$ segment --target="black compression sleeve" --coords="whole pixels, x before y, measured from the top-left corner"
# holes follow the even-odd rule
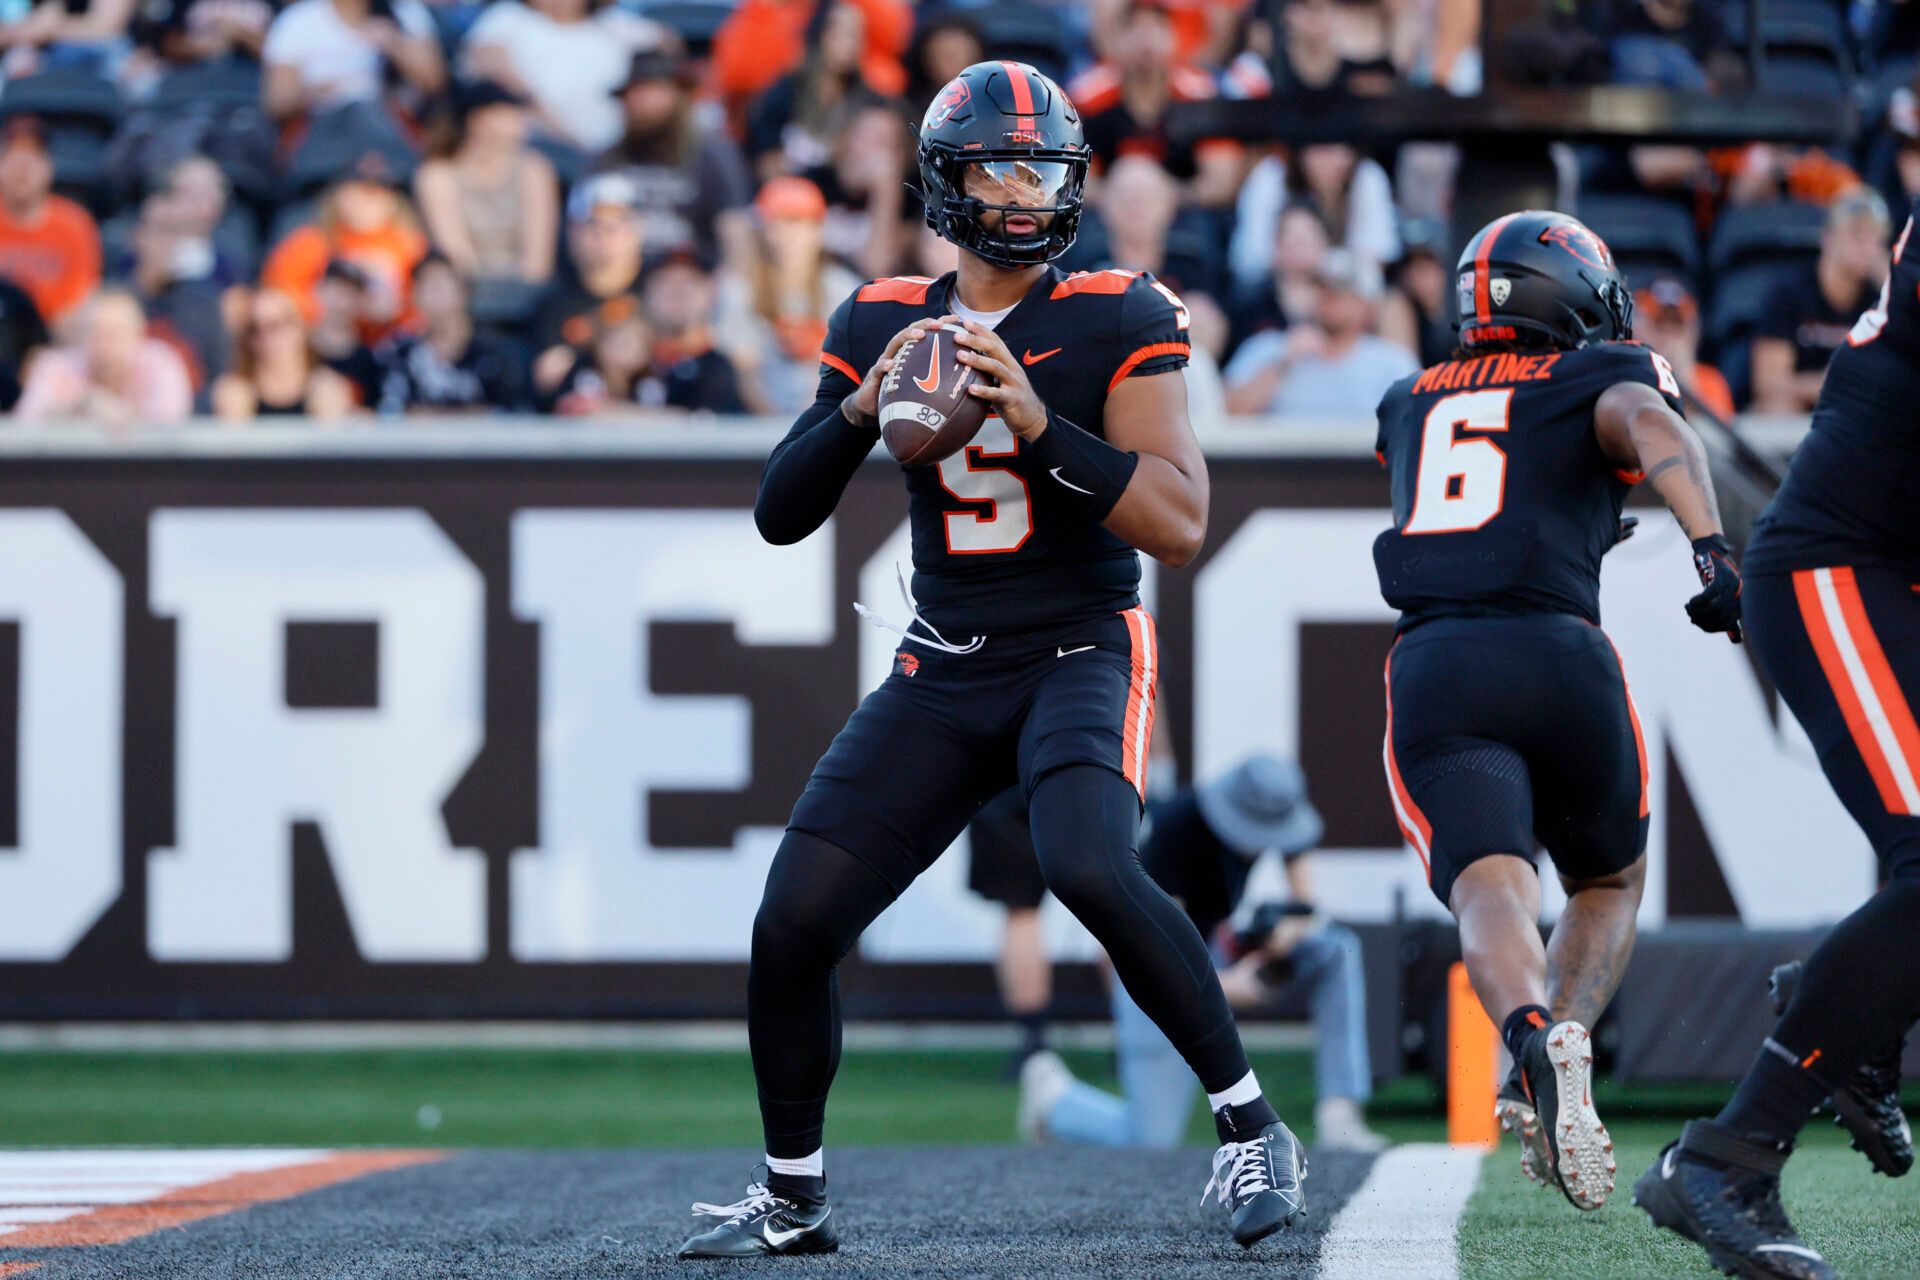
[[[1137,453],[1123,451],[1049,410],[1049,426],[1030,446],[1031,455],[1096,522],[1105,520],[1128,486],[1139,461]]]
[[[845,394],[836,386],[831,391],[824,387],[814,406],[805,411],[771,454],[763,471],[755,509],[756,526],[767,541],[780,546],[798,542],[819,528],[833,512],[849,480],[877,441],[879,432],[855,426],[840,411]]]

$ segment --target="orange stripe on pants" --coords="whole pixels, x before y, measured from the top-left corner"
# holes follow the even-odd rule
[[[1122,775],[1134,785],[1144,802],[1148,759],[1155,711],[1157,672],[1157,634],[1155,624],[1144,608],[1137,607],[1123,612],[1131,636],[1132,673],[1128,701],[1122,727],[1123,740]]]
[[[1650,815],[1649,794],[1649,763],[1641,723],[1626,675],[1623,658],[1618,649],[1609,639],[1609,645],[1613,650],[1621,672],[1623,687],[1633,732],[1639,767],[1640,795],[1639,816],[1646,817]]]
[[[1431,884],[1431,825],[1413,799],[1398,769],[1393,744],[1393,711],[1391,685],[1391,650],[1385,663],[1386,703],[1386,726],[1382,755],[1397,823],[1406,842],[1419,856],[1427,879]]]
[[[1853,570],[1849,566],[1796,571],[1793,575],[1795,594],[1807,633],[1854,742],[1889,813],[1920,816],[1920,732],[1907,699],[1873,629]]]

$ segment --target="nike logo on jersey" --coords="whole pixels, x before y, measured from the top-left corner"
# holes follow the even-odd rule
[[[938,331],[930,336],[933,344],[929,364],[929,373],[927,378],[914,377],[914,383],[921,391],[930,394],[938,390],[941,380],[941,373]]]
[[[1064,486],[1087,495],[1091,496],[1093,492],[1064,479],[1060,473],[1063,468],[1057,467],[1052,469],[1049,473],[1055,480]]]
[[[771,1216],[766,1220],[763,1226],[764,1237],[771,1246],[779,1248],[799,1236],[817,1229],[830,1215],[832,1209],[828,1208],[819,1221],[815,1223],[801,1226],[787,1231],[776,1231],[773,1226]]]
[[[1057,648],[1056,658],[1063,657],[1078,653],[1095,649],[1097,646],[1093,644],[1089,644],[1070,649],[1062,647]]]
[[[1022,362],[1024,366],[1032,366],[1060,352],[1063,348],[1057,347],[1036,355],[1029,348],[1023,353]]]

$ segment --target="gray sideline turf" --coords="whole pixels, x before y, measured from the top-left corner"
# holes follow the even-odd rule
[[[1217,1204],[1198,1204],[1209,1170],[1209,1151],[1135,1152],[1062,1147],[1022,1148],[833,1149],[829,1175],[843,1247],[834,1255],[756,1263],[678,1263],[672,1253],[696,1225],[687,1208],[695,1199],[727,1204],[739,1198],[755,1156],[744,1152],[455,1152],[440,1162],[380,1174],[110,1247],[8,1251],[0,1237],[0,1261],[41,1261],[23,1280],[147,1280],[208,1277],[284,1280],[485,1280],[743,1276],[758,1268],[782,1277],[1156,1277],[1217,1277],[1257,1269],[1262,1278],[1312,1274],[1321,1238],[1338,1210],[1364,1179],[1371,1158],[1343,1155],[1310,1158],[1307,1221],[1245,1252],[1231,1242]]]

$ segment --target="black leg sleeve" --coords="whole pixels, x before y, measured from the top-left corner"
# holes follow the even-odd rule
[[[821,1148],[826,1098],[840,1059],[841,1033],[835,969],[867,927],[896,897],[884,879],[851,853],[807,833],[788,831],[773,861],[754,925],[748,987],[748,1029],[769,1156],[798,1160]]]
[[[1209,1092],[1223,1092],[1249,1073],[1248,1062],[1205,944],[1185,912],[1145,874],[1135,848],[1140,818],[1138,792],[1119,774],[1100,766],[1076,765],[1050,772],[1035,785],[1029,802],[1034,845],[1048,887],[1103,945],[1126,989],[1186,1059]]]
[[[1720,1122],[1742,1133],[1761,1135],[1778,1142],[1791,1142],[1813,1107],[1865,1060],[1904,1034],[1920,1015],[1920,874],[1899,875],[1833,929],[1809,957],[1794,998],[1736,1096],[1720,1116]]]

